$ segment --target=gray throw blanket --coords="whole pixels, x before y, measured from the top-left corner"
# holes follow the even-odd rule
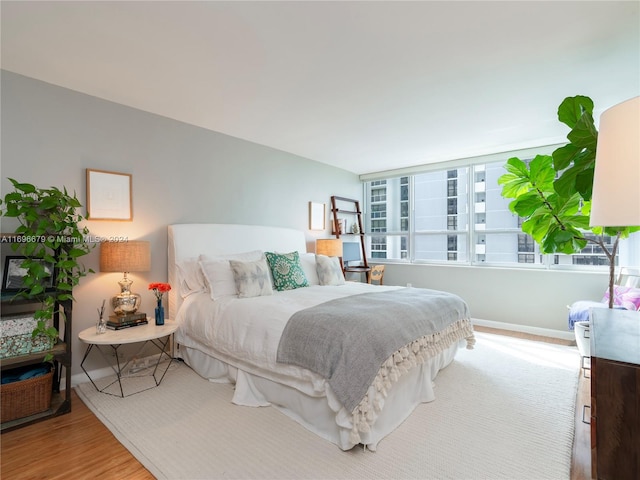
[[[367,293],[333,300],[295,313],[288,322],[282,334],[277,353],[277,361],[304,367],[326,378],[334,393],[348,411],[353,412],[361,403],[385,363],[392,369],[397,367],[392,360],[395,353],[407,350],[396,363],[406,370],[417,363],[415,359],[419,355],[421,361],[443,350],[457,340],[468,338],[469,345],[473,345],[473,334],[468,307],[460,297],[449,293],[425,289],[408,288],[383,292]],[[384,390],[389,384],[384,370],[380,380],[388,384],[377,389]],[[410,357],[409,364],[405,362]]]

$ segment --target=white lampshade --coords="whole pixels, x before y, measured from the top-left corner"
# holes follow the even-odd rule
[[[610,108],[601,114],[596,157],[590,223],[591,226],[640,226],[640,97],[635,97]]]

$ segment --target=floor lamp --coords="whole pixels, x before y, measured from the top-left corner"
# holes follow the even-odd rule
[[[593,192],[591,202],[590,225],[604,227],[627,227],[640,225],[640,97],[635,97],[609,108],[601,115],[596,153]],[[613,263],[610,272],[609,290],[610,302],[613,302]]]

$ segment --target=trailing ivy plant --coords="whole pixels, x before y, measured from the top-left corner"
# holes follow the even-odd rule
[[[587,96],[566,97],[558,109],[558,120],[572,129],[567,136],[569,143],[557,149],[550,155],[536,155],[528,164],[519,158],[513,157],[506,162],[505,169],[509,172],[499,177],[498,182],[502,187],[502,197],[515,199],[509,203],[510,210],[523,218],[522,231],[530,235],[540,246],[541,252],[546,254],[559,253],[569,254],[578,253],[590,242],[600,247],[609,260],[609,308],[613,308],[613,294],[615,262],[619,240],[628,237],[630,233],[640,230],[640,226],[626,227],[590,227],[590,213],[598,134],[593,121],[593,101]],[[605,243],[603,236],[613,237],[614,241],[610,251]],[[587,233],[593,233],[595,238],[588,237]]]
[[[48,324],[53,315],[56,302],[73,301],[72,291],[81,278],[95,271],[86,268],[78,259],[88,253],[95,245],[85,242],[89,230],[79,225],[84,218],[77,211],[82,206],[75,194],[70,195],[64,187],[62,191],[55,187],[41,188],[9,178],[15,190],[6,195],[0,202],[2,216],[17,218],[20,224],[15,231],[15,238],[12,244],[12,249],[26,258],[21,265],[28,273],[23,279],[23,288],[16,294],[24,298],[41,300],[41,305],[34,315],[37,325],[32,334],[34,338],[39,335],[46,335],[54,346],[59,334],[58,330]],[[54,266],[54,272],[48,271],[44,266],[44,262]],[[50,353],[45,357],[45,361],[50,361],[54,356]],[[52,288],[46,289],[46,284],[52,284]],[[64,317],[64,312],[60,310],[59,315]]]

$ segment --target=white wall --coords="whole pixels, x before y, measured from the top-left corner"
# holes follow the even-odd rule
[[[91,233],[98,236],[123,235],[132,240],[149,240],[152,248],[152,270],[146,273],[132,273],[133,290],[143,296],[142,311],[152,312],[154,295],[146,289],[149,282],[167,281],[167,224],[190,222],[256,224],[288,227],[306,231],[310,250],[316,237],[330,237],[329,232],[309,232],[308,227],[308,201],[328,203],[332,194],[360,199],[362,190],[356,174],[287,153],[68,90],[2,70],[1,85],[2,102],[0,183],[2,197],[12,188],[7,176],[43,187],[58,186],[76,192],[81,202],[85,204],[85,168],[92,168],[133,174],[133,222],[86,221]],[[117,282],[123,275],[115,273],[98,273],[83,279],[74,292],[76,300],[73,313],[73,374],[81,372],[79,365],[85,348],[77,339],[78,332],[95,324],[98,308],[104,298],[109,298],[118,292]],[[86,266],[98,271],[98,248],[83,260]],[[2,218],[1,232],[11,232],[17,227],[13,219]]]
[[[519,330],[572,338],[567,329],[567,305],[577,300],[600,300],[608,286],[608,272],[567,271],[538,269],[512,269],[506,268],[413,264],[387,264],[385,268],[384,283],[390,285],[405,285],[410,282],[414,287],[418,287],[449,291],[458,295],[467,301],[473,318],[506,323],[523,327],[509,327]]]

